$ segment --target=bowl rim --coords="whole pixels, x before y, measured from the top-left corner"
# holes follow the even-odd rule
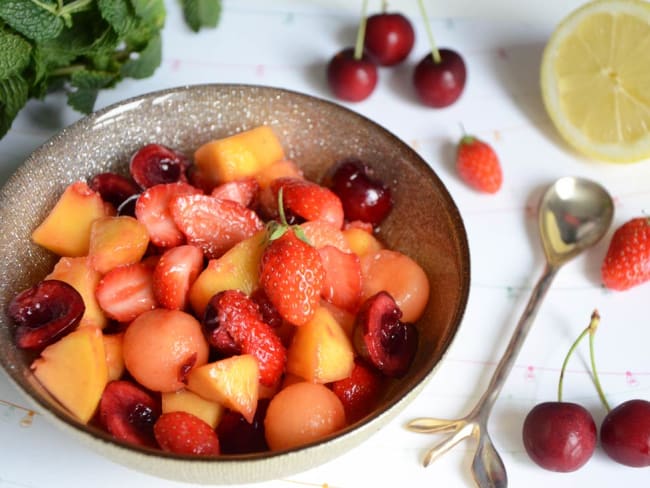
[[[319,465],[355,447],[354,438],[366,439],[392,419],[419,394],[440,366],[458,334],[468,303],[470,287],[470,256],[467,232],[460,212],[448,189],[435,171],[416,150],[383,126],[357,111],[330,100],[298,91],[279,87],[241,83],[201,83],[182,85],[151,91],[119,100],[84,116],[58,131],[33,150],[10,176],[0,190],[0,202],[4,202],[8,192],[18,179],[20,174],[29,170],[42,156],[72,133],[92,128],[95,123],[105,117],[111,118],[112,112],[138,109],[130,106],[161,97],[186,94],[202,90],[242,90],[277,95],[284,94],[298,101],[302,100],[326,105],[348,117],[356,118],[386,136],[391,144],[396,144],[408,153],[411,160],[430,174],[449,213],[448,218],[458,231],[457,244],[460,260],[463,264],[462,275],[459,280],[459,299],[453,315],[449,320],[451,331],[439,346],[441,352],[438,361],[415,380],[414,387],[403,396],[386,402],[382,410],[374,413],[321,440],[291,449],[239,455],[223,455],[217,458],[202,458],[167,453],[159,450],[135,446],[116,439],[97,427],[77,421],[45,398],[30,395],[22,384],[28,382],[19,371],[7,364],[4,355],[0,356],[0,363],[6,376],[23,397],[41,411],[37,412],[47,418],[62,430],[70,432],[84,443],[93,447],[98,442],[113,453],[112,459],[119,459],[134,468],[133,456],[139,457],[134,464],[139,466],[146,457],[164,460],[170,464],[171,471],[161,476],[187,482],[187,477],[179,478],[173,476],[173,470],[180,466],[214,464],[218,465],[235,463],[242,467],[248,464],[255,472],[268,466],[277,457],[298,455],[306,460],[312,454],[334,445],[329,456],[321,456],[322,461],[313,466],[305,462],[297,464],[298,469],[292,469],[291,474]],[[257,479],[239,480],[235,478],[222,480],[229,483],[245,483],[269,480],[265,475]]]

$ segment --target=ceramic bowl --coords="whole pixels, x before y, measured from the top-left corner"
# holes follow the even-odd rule
[[[326,101],[282,89],[240,85],[198,85],[165,90],[133,98],[98,111],[68,127],[35,151],[10,179],[0,192],[0,222],[3,237],[0,241],[0,364],[13,383],[48,420],[117,463],[160,477],[187,482],[218,484],[248,483],[279,478],[317,466],[354,448],[396,416],[422,389],[435,372],[460,325],[468,297],[470,271],[467,239],[460,213],[440,178],[414,150],[377,124],[352,111]],[[389,246],[405,253],[417,261],[429,276],[431,293],[425,313],[418,323],[420,342],[416,358],[407,375],[392,384],[377,411],[333,436],[312,444],[287,451],[206,459],[197,459],[134,447],[120,442],[98,428],[79,423],[41,388],[30,372],[31,356],[16,348],[13,339],[14,326],[6,316],[7,304],[16,294],[46,276],[56,257],[30,242],[30,233],[50,210],[67,184],[109,169],[127,174],[129,154],[145,143],[158,142],[190,153],[204,142],[263,124],[271,125],[291,159],[300,165],[307,177],[318,181],[333,162],[355,156],[371,164],[379,177],[390,184],[394,197],[394,208],[381,227],[380,238]]]

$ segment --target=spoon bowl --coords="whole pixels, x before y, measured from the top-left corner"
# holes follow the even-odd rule
[[[565,177],[559,179],[547,189],[540,201],[538,209],[538,220],[540,236],[546,260],[545,270],[533,289],[532,294],[485,392],[470,413],[459,419],[418,418],[410,422],[406,427],[415,432],[426,433],[449,433],[447,437],[427,451],[422,464],[428,465],[462,440],[472,437],[476,439],[476,449],[471,469],[476,484],[481,488],[507,488],[507,473],[504,465],[490,438],[487,428],[488,419],[493,406],[524,342],[543,299],[560,267],[583,251],[597,243],[607,233],[613,218],[613,201],[607,191],[599,184],[583,178]]]

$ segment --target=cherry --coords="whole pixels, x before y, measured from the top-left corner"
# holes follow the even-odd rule
[[[392,208],[392,200],[390,188],[380,180],[373,177],[371,169],[358,159],[348,159],[334,166],[329,175],[325,179],[324,183],[340,198],[346,219],[351,222],[356,220],[370,223],[374,226],[378,225],[387,215]]]
[[[133,154],[130,161],[129,168],[131,175],[136,183],[143,189],[159,184],[170,183],[178,181],[187,181],[186,171],[189,166],[189,161],[187,157],[180,152],[160,144],[147,144],[142,147]]]
[[[356,43],[354,48],[346,48],[338,52],[330,61],[327,67],[327,81],[332,91],[337,98],[347,101],[356,102],[364,100],[374,91],[378,78],[377,67],[367,54],[363,53],[363,42],[366,25],[366,14],[367,0],[364,0],[362,15],[358,31]]]
[[[268,451],[268,446],[265,439],[264,426],[264,420],[269,403],[269,399],[260,399],[252,422],[250,424],[240,413],[230,410],[226,411],[217,428],[217,433],[220,443],[222,454],[242,454]]]
[[[140,190],[139,186],[133,181],[119,174],[108,172],[95,175],[89,182],[90,188],[99,193],[104,201],[110,203],[117,209],[129,198],[139,194]]]
[[[142,446],[157,447],[153,429],[154,425],[161,413],[159,404],[150,394],[132,382],[123,380],[109,382],[102,395],[99,405],[99,420],[109,433],[119,440]]]
[[[16,344],[19,348],[28,349],[40,349],[54,342],[75,329],[78,325],[85,311],[85,305],[83,299],[77,290],[66,282],[55,280],[44,280],[16,295],[10,303],[8,309],[8,315],[18,326],[15,333]]]
[[[650,466],[650,401],[638,399],[633,399],[620,404],[608,413],[601,426],[600,439],[602,447],[608,456],[619,463],[633,467],[645,467]]]
[[[366,51],[374,61],[383,66],[390,66],[395,65],[405,60],[411,51],[415,41],[415,34],[411,23],[404,15],[397,13],[389,13],[385,12],[370,16],[367,20],[364,46]]]
[[[422,0],[418,0],[427,31],[431,47],[431,51],[417,65],[413,74],[413,84],[421,102],[426,105],[436,108],[441,108],[451,105],[459,98],[463,91],[466,79],[466,69],[464,61],[461,55],[452,49],[437,49]]]
[[[590,334],[590,344],[593,344],[593,337],[599,321],[599,314],[595,311],[592,316],[589,326],[583,331],[570,348],[563,362],[558,387],[558,401],[541,403],[535,406],[527,415],[524,421],[522,436],[525,449],[531,459],[541,467],[549,470],[561,472],[569,472],[577,470],[589,460],[594,452],[597,439],[597,432],[595,423],[590,413],[583,407],[577,404],[562,401],[562,386],[564,374],[569,358],[579,343],[586,334]],[[594,367],[592,354],[592,368]]]
[[[216,349],[218,352],[226,356],[236,355],[241,353],[241,347],[234,340],[227,328],[228,316],[231,311],[228,307],[222,305],[228,301],[228,295],[238,296],[241,292],[234,290],[226,290],[213,295],[206,306],[202,323],[203,332],[209,345]],[[255,314],[260,313],[255,305],[249,309],[248,313]],[[240,305],[248,307],[249,301],[243,300],[236,300]]]
[[[418,338],[418,331],[412,323],[405,323],[400,320],[402,313],[392,297],[384,290],[367,299],[361,306],[355,322],[353,338],[355,348],[360,355],[377,369],[389,377],[401,377],[407,372],[414,359],[417,348]]]

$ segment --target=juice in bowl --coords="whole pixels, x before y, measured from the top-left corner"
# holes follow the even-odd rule
[[[7,375],[47,418],[115,461],[158,476],[190,482],[242,483],[272,479],[307,469],[350,450],[391,419],[413,399],[431,377],[460,326],[469,289],[469,258],[463,222],[447,190],[429,166],[410,148],[376,124],[334,104],[285,90],[239,85],[201,85],[148,94],[102,110],[69,127],[33,153],[2,190],[1,218],[8,237],[0,249],[7,266],[3,269],[0,357]],[[374,364],[369,371],[377,374],[375,348],[354,320],[375,324],[369,317],[392,310],[386,295],[364,308],[362,304],[380,289],[361,289],[352,301],[342,279],[323,278],[313,295],[316,311],[302,322],[290,309],[281,311],[283,324],[269,341],[278,347],[265,350],[267,342],[254,343],[234,325],[224,328],[223,310],[239,306],[245,309],[256,299],[254,310],[266,310],[255,291],[263,287],[267,296],[280,288],[284,248],[303,248],[295,226],[305,230],[307,241],[320,242],[319,263],[343,263],[335,276],[348,276],[351,268],[367,275],[373,261],[382,263],[374,271],[379,281],[393,254],[412,262],[428,286],[426,300],[411,314],[405,305],[400,322],[411,324],[418,337],[409,365],[382,375],[382,388],[370,411],[340,413],[344,384],[357,363]],[[198,456],[178,452],[175,446],[130,442],[107,431],[101,405],[109,379],[134,384],[152,398],[151,412],[187,410],[207,412],[203,421],[218,438],[222,421],[236,413],[250,426],[267,406],[267,418],[288,409],[278,400],[323,394],[322,404],[332,401],[332,429],[312,438],[289,442],[267,433],[267,450],[243,454],[225,453]],[[106,206],[96,203],[95,237],[88,250],[47,250],[31,238],[68,189],[108,171],[130,176],[131,156],[149,144],[159,144],[187,156],[188,182],[177,183],[195,189],[178,198],[175,212],[186,225],[177,246],[153,238],[155,224],[141,232],[146,213],[145,189],[136,199],[135,216],[102,215]],[[28,349],[15,346],[18,327],[9,308],[17,295],[52,274],[61,254],[91,255],[102,286],[95,287],[95,298],[103,315],[113,314],[101,325],[80,324],[49,347]],[[206,214],[248,209],[236,215],[246,223],[245,236],[216,249],[191,225],[200,219],[190,203],[241,198],[245,190],[214,197],[205,193],[229,179],[241,181],[252,176],[257,184],[272,189],[275,177],[261,178],[258,167],[246,175],[228,173],[230,166],[211,167],[196,150],[224,154],[244,136],[267,130],[263,153],[285,162],[279,171],[286,183],[258,196],[256,208],[265,207],[266,216],[241,203],[204,208]],[[341,161],[360,160],[372,168],[372,176],[389,188],[392,206],[379,225],[343,223],[342,213],[326,211],[323,217],[337,232],[321,233],[316,218],[292,199],[308,185],[318,186],[319,203],[333,194],[332,168]],[[192,278],[195,289],[185,304],[159,286],[149,310],[136,317],[123,316],[108,291],[114,267],[132,266],[145,276],[165,276],[180,254],[196,265]],[[87,358],[97,358],[103,346],[106,363],[96,362],[96,377],[102,378],[92,400],[76,412],[46,377],[48,357],[51,365],[68,349],[77,351],[79,342],[84,345]],[[263,260],[276,266],[251,265],[247,269],[266,285],[232,285],[245,291],[217,290],[206,285],[218,274],[231,278],[238,273],[223,271],[224,256],[257,254],[259,258],[270,247],[267,221],[277,220],[279,192],[289,230],[270,241],[283,249]],[[155,356],[156,347],[165,347],[165,337],[183,336],[191,355],[175,360]],[[102,244],[128,233],[130,246],[139,241],[137,258],[120,258],[116,251],[104,252]],[[75,233],[84,212],[77,208],[76,219],[63,218],[52,228]],[[277,349],[287,352],[276,369],[257,353]],[[303,352],[318,346],[321,337],[329,337],[328,352],[320,359]],[[234,384],[250,394],[247,401],[236,401],[222,393]],[[214,348],[224,336],[233,340],[236,354]],[[174,331],[147,335],[146,330],[170,323]],[[91,299],[86,299],[83,321],[93,322]],[[114,334],[123,334],[122,353],[109,339]],[[264,338],[271,320],[265,316],[259,329]],[[271,295],[272,310],[282,309],[282,301]],[[170,365],[171,375],[150,373]],[[257,324],[260,315],[252,314],[244,322]],[[128,227],[111,228],[116,220],[128,222]],[[39,238],[35,240],[50,246],[52,237]],[[38,201],[23,198],[26,192],[39,196]],[[360,283],[352,278],[352,297]],[[363,253],[381,257],[364,261]],[[207,308],[214,313],[206,326]],[[210,378],[222,378],[217,388]],[[168,423],[185,421],[171,418]]]

